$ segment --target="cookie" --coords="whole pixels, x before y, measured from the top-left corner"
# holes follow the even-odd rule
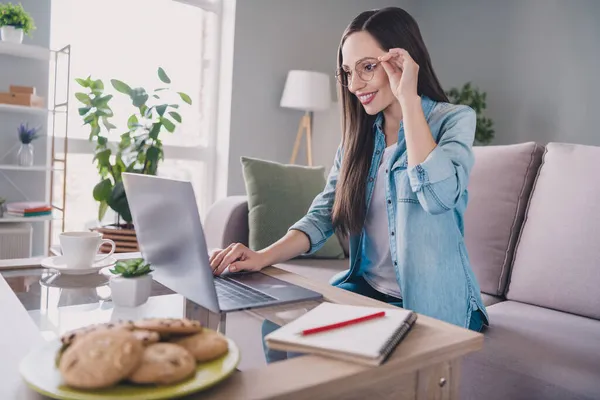
[[[228,351],[228,342],[221,334],[209,329],[203,329],[202,332],[189,336],[172,340],[171,342],[176,344],[188,350],[195,358],[199,362],[206,362],[217,358],[227,353]]]
[[[147,330],[137,330],[137,329],[132,331],[133,336],[140,341],[145,345],[153,344],[154,343],[159,342],[160,338],[160,336],[158,332],[151,331]]]
[[[157,332],[162,335],[175,334],[193,334],[201,331],[202,329],[200,322],[183,318],[153,318],[136,321],[134,324],[137,329],[147,330]]]
[[[69,386],[81,389],[98,389],[113,386],[131,374],[140,364],[145,347],[128,330],[112,330],[106,329],[89,333],[74,342],[65,351],[60,361],[59,368],[64,381]]]
[[[114,322],[104,323],[91,325],[80,328],[67,332],[61,336],[61,342],[65,345],[70,345],[76,340],[88,334],[89,333],[101,330],[120,330],[118,329],[130,330],[134,329],[133,321],[118,321]]]
[[[156,343],[147,346],[144,350],[141,363],[137,369],[129,376],[129,380],[135,383],[142,384],[172,384],[183,380],[193,375],[196,370],[196,363],[193,357],[188,351],[181,347],[171,343]]]

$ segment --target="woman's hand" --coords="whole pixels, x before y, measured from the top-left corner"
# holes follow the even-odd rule
[[[228,266],[230,272],[236,272],[244,270],[253,271],[258,271],[268,265],[267,264],[264,254],[250,250],[245,245],[238,243],[230,244],[226,249],[221,250],[221,249],[214,251],[209,260],[214,275],[220,275]]]
[[[392,91],[395,96],[401,103],[407,100],[418,96],[417,89],[419,67],[406,50],[395,48],[389,50],[387,54],[378,57],[388,77]]]

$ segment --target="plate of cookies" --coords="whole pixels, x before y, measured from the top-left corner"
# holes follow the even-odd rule
[[[32,389],[51,398],[67,400],[143,399],[170,399],[183,396],[206,389],[224,380],[234,372],[240,360],[239,349],[232,340],[213,330],[201,326],[200,322],[182,318],[154,318],[135,321],[122,321],[88,326],[65,333],[61,338],[46,343],[42,346],[31,351],[20,363],[21,376]]]

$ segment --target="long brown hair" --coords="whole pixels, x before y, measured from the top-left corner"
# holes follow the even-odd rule
[[[366,186],[374,145],[374,136],[372,130],[376,117],[367,114],[358,100],[344,85],[337,85],[343,108],[342,127],[342,141],[343,159],[340,170],[332,213],[332,221],[337,230],[345,234],[357,234],[362,230],[367,211],[366,196]],[[449,102],[432,68],[430,57],[426,48],[416,21],[403,9],[395,7],[381,9],[363,12],[354,19],[345,30],[338,49],[338,68],[341,68],[343,63],[342,48],[347,38],[355,32],[366,31],[371,34],[383,49],[402,48],[408,51],[411,56],[419,66],[419,71],[417,93],[421,96],[426,96],[436,101]]]

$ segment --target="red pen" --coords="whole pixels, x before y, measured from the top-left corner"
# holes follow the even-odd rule
[[[332,324],[313,328],[307,329],[300,332],[303,336],[317,333],[331,330],[336,329],[347,326],[385,316],[385,311],[381,311],[376,313],[360,317],[353,319]]]

